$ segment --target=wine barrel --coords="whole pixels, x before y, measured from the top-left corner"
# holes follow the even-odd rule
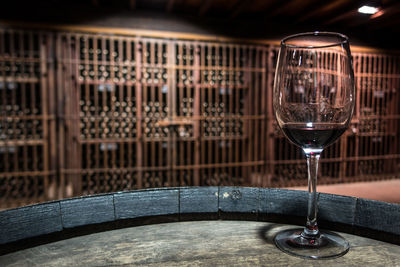
[[[202,264],[260,264],[265,260],[272,260],[276,256],[277,264],[281,261],[286,264],[288,259],[295,263],[304,259],[292,257],[281,252],[273,245],[272,236],[280,229],[288,224],[304,225],[307,206],[307,192],[280,189],[237,187],[184,187],[141,190],[89,196],[38,204],[0,212],[0,266],[9,264],[24,265],[33,262],[43,265],[72,265],[74,260],[76,265],[163,264],[177,265]],[[351,243],[351,251],[339,260],[344,264],[351,264],[352,260],[385,263],[390,266],[391,260],[400,261],[400,205],[351,197],[319,193],[319,223],[322,228],[341,232]]]

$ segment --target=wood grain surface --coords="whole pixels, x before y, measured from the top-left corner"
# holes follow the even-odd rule
[[[288,255],[277,249],[273,243],[273,238],[277,231],[296,226],[250,221],[199,221],[168,223],[133,227],[92,234],[68,239],[0,256],[0,266],[133,266],[137,265],[156,266],[278,266],[377,266],[400,266],[400,246],[395,245],[353,235],[341,233],[351,244],[350,251],[342,257],[329,260],[309,260]]]

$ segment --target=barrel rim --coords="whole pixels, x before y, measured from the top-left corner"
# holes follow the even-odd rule
[[[209,187],[185,187],[155,188],[109,193],[84,196],[53,201],[0,211],[0,255],[25,248],[81,235],[121,228],[149,224],[195,220],[238,220],[263,221],[304,225],[308,193],[304,191],[274,188],[243,187],[229,186],[211,186]],[[396,204],[354,197],[322,193],[318,193],[319,201],[319,221],[321,228],[363,236],[400,245],[400,205]]]

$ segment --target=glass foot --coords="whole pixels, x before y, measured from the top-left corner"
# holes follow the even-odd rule
[[[310,238],[306,238],[302,236],[303,229],[289,229],[278,233],[274,239],[276,246],[281,250],[291,255],[298,256],[303,258],[320,259],[333,258],[337,257],[342,256],[348,252],[350,245],[344,238],[339,235],[332,232],[326,231],[320,231],[319,237]]]

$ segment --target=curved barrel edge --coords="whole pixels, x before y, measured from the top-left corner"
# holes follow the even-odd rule
[[[236,219],[270,221],[285,223],[287,218],[293,217],[300,218],[304,221],[307,207],[308,192],[303,191],[269,188],[239,187],[230,186],[216,187],[187,187],[138,190],[87,196],[37,204],[4,211],[0,211],[0,246],[4,247],[10,243],[84,226],[111,223],[127,220],[163,216],[168,216],[173,221],[186,220],[188,214],[197,214],[196,218],[213,219]],[[372,237],[390,242],[396,242],[395,237],[400,237],[400,205],[351,197],[319,193],[319,221],[326,222],[328,226],[343,225],[343,231],[367,236],[371,230],[377,233]],[[378,233],[384,233],[381,237]]]
[[[0,212],[0,244],[4,244],[19,240],[51,233],[60,231],[63,229],[61,220],[60,203],[57,201],[53,202],[44,203],[7,210]]]

